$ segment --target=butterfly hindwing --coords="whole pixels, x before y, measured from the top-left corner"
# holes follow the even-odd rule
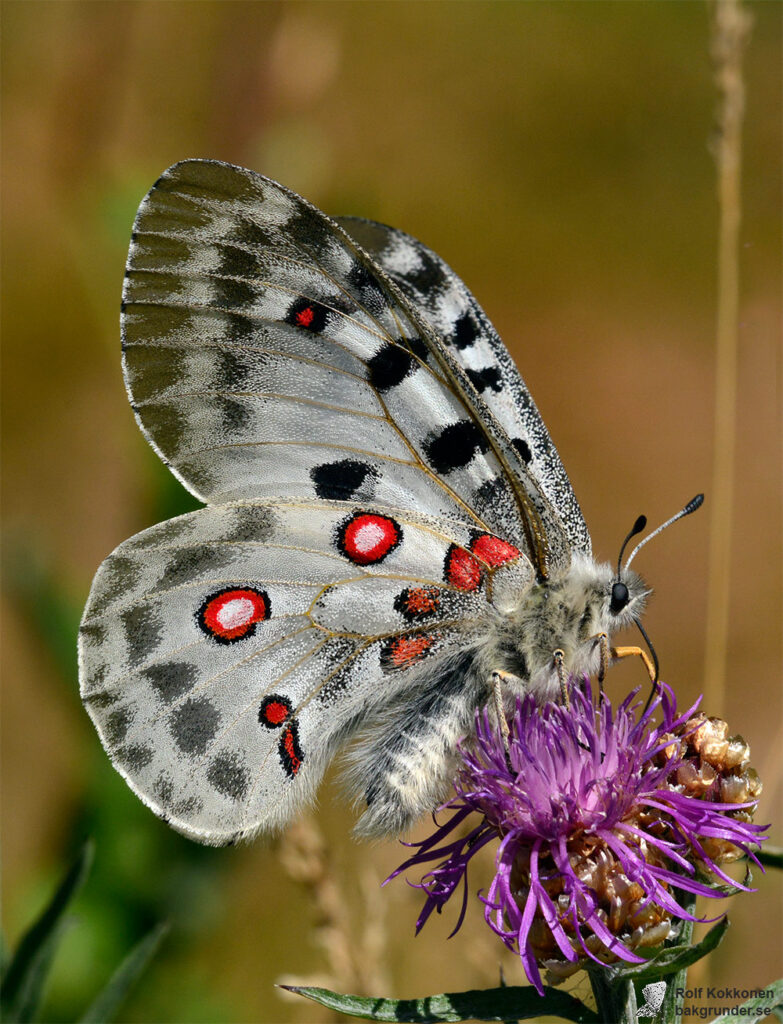
[[[337,747],[368,726],[403,694],[437,690],[446,665],[480,647],[495,576],[526,561],[519,551],[498,537],[463,527],[444,527],[430,518],[338,503],[281,503],[246,502],[206,508],[145,531],[121,545],[99,569],[85,612],[80,637],[82,697],[110,754],[135,791],[159,814],[190,837],[217,844],[281,824],[313,793]]]

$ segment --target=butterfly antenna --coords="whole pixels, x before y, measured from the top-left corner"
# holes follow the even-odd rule
[[[624,570],[627,570],[632,561],[643,546],[668,527],[678,520],[694,512],[703,504],[704,498],[704,494],[697,494],[676,514],[662,524],[635,547],[624,566]],[[632,531],[629,537],[633,536],[635,531]]]
[[[617,577],[619,580],[621,569],[621,565],[623,554],[627,545],[631,539],[642,531],[646,526],[648,518],[644,515],[640,515],[636,520],[632,528],[626,537],[622,544],[618,558],[617,571]]]

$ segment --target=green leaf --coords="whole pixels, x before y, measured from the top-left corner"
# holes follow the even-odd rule
[[[766,844],[757,854],[758,859],[763,866],[783,869],[783,848]]]
[[[16,1024],[27,1024],[35,1019],[42,1001],[50,968],[66,925],[65,912],[83,884],[89,872],[93,857],[93,845],[89,841],[83,847],[77,859],[58,888],[49,904],[37,920],[22,937],[4,976],[2,1000],[0,1011],[3,1020],[12,1021]]]
[[[677,945],[665,948],[642,964],[618,968],[613,968],[614,973],[625,978],[630,978],[635,982],[657,980],[685,969],[712,951],[719,945],[728,926],[728,920],[724,917],[711,929],[700,942],[694,945]]]
[[[153,928],[131,951],[118,967],[103,990],[97,996],[80,1020],[79,1024],[105,1024],[113,1019],[134,984],[147,967],[154,956],[169,927],[167,923],[162,923]]]
[[[345,1015],[386,1022],[409,1022],[413,1024],[437,1024],[435,1022],[524,1020],[544,1016],[557,1016],[583,1024],[601,1024],[598,1016],[577,999],[555,988],[546,987],[543,999],[533,987],[507,987],[442,994],[416,999],[399,1000],[345,995],[321,988],[293,986],[280,986]]]
[[[783,978],[772,983],[764,990],[763,994],[745,1002],[731,1012],[713,1019],[712,1024],[736,1024],[737,1020],[748,1019],[759,1019],[764,1016],[774,1014],[779,1021],[783,1022]]]

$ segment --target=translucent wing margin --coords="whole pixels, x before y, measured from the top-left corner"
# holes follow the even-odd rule
[[[377,222],[355,217],[339,217],[335,220],[365,249],[399,288],[465,371],[470,380],[509,437],[529,471],[560,516],[573,549],[587,555],[591,554],[591,541],[582,513],[565,470],[540,414],[510,354],[481,307],[459,277],[438,255],[410,235]]]
[[[501,604],[503,575],[516,571],[515,590],[530,585],[533,569],[520,552],[498,537],[418,516],[344,504],[246,502],[210,507],[156,526],[123,543],[102,565],[94,581],[80,630],[80,673],[82,698],[114,763],[138,795],[174,828],[199,841],[218,845],[280,826],[311,797],[336,750],[360,728],[371,728],[402,692],[410,698],[419,686],[436,693],[450,660],[481,648],[496,578]]]

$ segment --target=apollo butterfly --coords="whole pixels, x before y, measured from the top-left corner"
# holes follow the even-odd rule
[[[96,573],[80,631],[81,695],[111,759],[136,793],[174,828],[203,843],[220,844],[281,827],[311,798],[337,749],[350,744],[348,778],[366,808],[357,827],[363,835],[399,834],[442,799],[460,737],[471,731],[475,709],[488,701],[492,679],[502,677],[510,692],[533,691],[542,701],[557,697],[561,673],[596,670],[600,637],[639,616],[646,591],[638,575],[594,562],[588,531],[556,450],[508,352],[472,295],[441,258],[407,234],[364,219],[330,219],[296,194],[250,171],[214,161],[188,160],[167,169],[142,202],[133,228],[122,302],[123,365],[128,394],[140,427],[167,467],[206,507],[144,531],[117,547]]]

